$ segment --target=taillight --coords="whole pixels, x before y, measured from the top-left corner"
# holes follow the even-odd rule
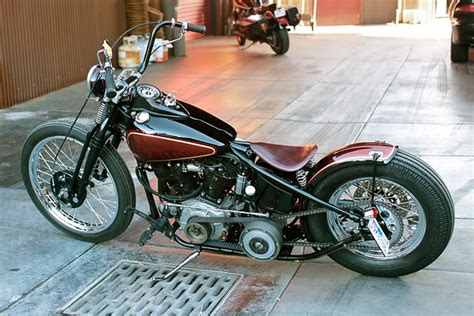
[[[474,13],[474,4],[466,4],[468,5],[463,5],[456,7],[455,12],[466,13]]]

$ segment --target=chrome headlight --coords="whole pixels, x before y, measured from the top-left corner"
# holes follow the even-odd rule
[[[104,95],[105,87],[105,80],[102,73],[101,72],[101,68],[98,64],[93,66],[92,66],[89,71],[87,77],[87,86],[90,93],[91,91],[93,95],[97,97],[101,97]]]

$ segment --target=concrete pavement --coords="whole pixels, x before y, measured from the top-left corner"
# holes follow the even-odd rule
[[[456,225],[452,241],[439,259],[423,271],[396,279],[385,279],[362,276],[340,267],[327,258],[304,263],[257,263],[247,258],[233,258],[204,254],[189,267],[241,272],[244,280],[219,313],[329,315],[354,314],[450,314],[469,315],[474,307],[474,277],[472,265],[474,258],[473,163],[474,63],[452,65],[449,60],[449,26],[444,22],[429,26],[390,25],[355,27],[320,27],[317,35],[292,35],[290,52],[284,56],[274,56],[268,46],[256,45],[243,52],[236,49],[233,38],[212,37],[189,42],[187,58],[175,59],[168,63],[151,66],[143,81],[152,83],[167,91],[177,90],[180,98],[195,104],[235,125],[241,138],[290,144],[319,143],[321,154],[354,141],[386,140],[420,156],[439,172],[453,195],[456,207]],[[84,82],[62,90],[0,112],[0,160],[0,199],[2,203],[0,220],[0,310],[9,315],[37,314],[41,315],[54,313],[83,288],[123,258],[169,264],[177,263],[188,251],[176,248],[163,238],[156,237],[143,250],[134,244],[145,225],[137,219],[118,240],[98,245],[73,240],[53,228],[33,206],[22,186],[19,171],[19,152],[26,133],[39,123],[53,118],[72,117],[81,105],[85,94]],[[121,150],[131,169],[134,161],[124,145]],[[86,119],[93,117],[96,108],[93,104],[85,113]]]

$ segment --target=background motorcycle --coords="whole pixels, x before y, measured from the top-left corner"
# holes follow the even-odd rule
[[[234,30],[239,46],[245,45],[246,39],[255,42],[265,43],[269,44],[273,51],[277,54],[285,54],[289,48],[289,39],[287,26],[295,26],[299,24],[301,17],[296,7],[284,9],[281,8],[277,9],[276,4],[265,4],[261,5],[259,0],[234,0]]]
[[[147,220],[150,225],[138,241],[143,246],[157,230],[183,246],[195,249],[187,259],[164,277],[168,276],[205,250],[246,255],[257,260],[306,260],[328,254],[337,262],[357,272],[378,276],[398,276],[422,269],[434,261],[446,247],[453,229],[454,217],[453,201],[445,185],[435,171],[418,158],[385,142],[355,143],[331,152],[318,162],[315,157],[317,145],[295,146],[248,142],[237,138],[235,129],[219,119],[148,84],[140,84],[139,79],[146,69],[152,52],[157,31],[164,26],[204,33],[205,27],[174,21],[161,21],[154,27],[147,48],[144,61],[137,71],[124,71],[116,78],[111,64],[112,50],[106,41],[98,53],[99,64],[91,68],[87,80],[91,95],[98,98],[100,105],[93,127],[88,128],[69,121],[52,121],[40,125],[27,137],[21,154],[22,174],[26,189],[40,212],[55,226],[77,238],[92,242],[100,242],[114,238],[124,232],[135,213]],[[145,190],[151,213],[147,214],[135,208],[135,189],[130,173],[116,150],[124,139],[137,159],[136,176]],[[304,246],[314,252],[294,255],[293,249]],[[149,181],[149,173],[156,175],[157,185]],[[154,197],[160,198],[157,206]]]

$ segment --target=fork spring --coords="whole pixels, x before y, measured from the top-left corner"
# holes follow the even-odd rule
[[[98,124],[102,124],[109,114],[109,105],[105,103],[101,103],[98,110],[95,120],[96,123]]]

